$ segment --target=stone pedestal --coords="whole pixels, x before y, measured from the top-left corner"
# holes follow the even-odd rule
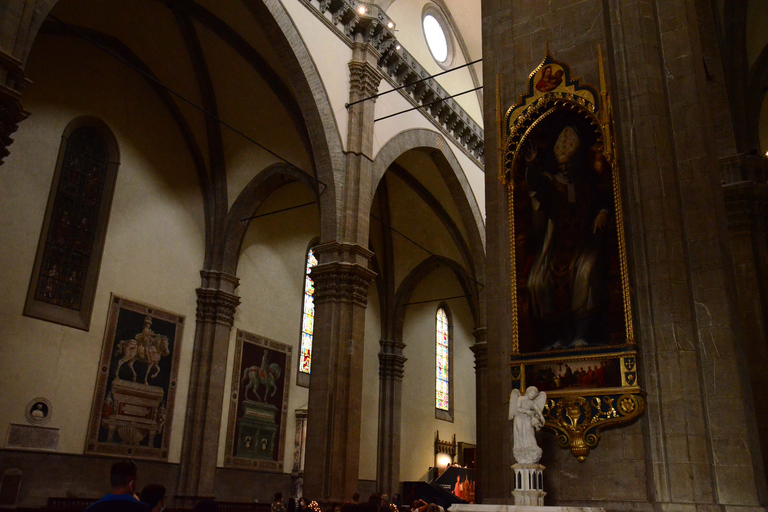
[[[112,385],[112,392],[114,397],[113,414],[108,418],[102,420],[102,426],[108,429],[108,439],[111,443],[120,441],[125,444],[137,445],[149,436],[148,445],[153,446],[155,437],[163,427],[157,420],[157,409],[162,404],[164,397],[164,391],[161,387],[116,379]],[[116,437],[116,432],[119,436],[119,441]]]
[[[514,473],[514,488],[513,493],[515,505],[534,506],[542,507],[544,503],[544,497],[546,494],[543,490],[543,473],[545,466],[538,464],[528,464],[518,463],[511,466]]]
[[[244,412],[243,417],[237,421],[237,444],[236,457],[266,460],[273,460],[274,450],[278,429],[275,419],[277,412],[277,407],[271,404],[247,400],[243,401]]]

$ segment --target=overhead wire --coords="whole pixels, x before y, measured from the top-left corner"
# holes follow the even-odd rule
[[[448,70],[416,80],[381,93],[377,93],[362,99],[353,102],[345,103],[345,108],[349,109],[352,106],[372,99],[376,99],[387,94],[394,92],[437,77],[472,65],[480,62],[484,59],[481,58],[476,60]]]
[[[374,119],[374,123],[375,122],[387,119],[398,115],[430,106],[434,104],[472,92],[476,91],[483,88],[483,86],[479,86],[472,89],[465,91],[429,102],[425,104],[391,114],[378,118]]]
[[[293,163],[222,119],[194,102],[165,84],[148,72],[136,66],[122,57],[91,38],[63,20],[52,14],[48,14],[48,17],[60,24],[81,38],[114,58],[162,88],[185,103],[189,105],[265,151],[285,163],[290,165],[305,174],[311,179],[323,187],[318,196],[322,195],[327,188],[327,184],[313,176],[299,166]]]

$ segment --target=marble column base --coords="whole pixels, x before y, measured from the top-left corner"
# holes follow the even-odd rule
[[[522,506],[543,506],[546,493],[543,490],[543,473],[545,466],[538,464],[517,463],[512,466],[514,474],[514,489],[512,493],[514,498],[515,505]]]

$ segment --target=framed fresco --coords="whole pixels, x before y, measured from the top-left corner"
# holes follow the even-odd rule
[[[85,453],[165,461],[168,457],[179,361],[185,316],[112,295],[109,310],[90,421],[87,435]]]
[[[283,465],[291,368],[292,346],[238,329],[237,334],[225,460],[225,466],[279,472],[283,472]]]
[[[510,288],[512,308],[511,373],[512,388],[522,390],[531,385],[548,393],[547,426],[557,432],[562,445],[569,445],[580,461],[598,441],[600,428],[638,417],[645,405],[637,377],[637,354],[633,329],[618,166],[615,153],[611,108],[600,57],[601,92],[573,77],[569,65],[555,60],[547,51],[541,63],[529,76],[526,93],[509,109],[503,122],[506,137],[501,156],[501,179],[507,189],[510,262]],[[574,452],[574,444],[583,444],[587,437],[595,443]]]

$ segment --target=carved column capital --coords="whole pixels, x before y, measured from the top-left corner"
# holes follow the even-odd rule
[[[376,67],[367,62],[353,60],[349,62],[350,76],[350,97],[351,101],[355,101],[359,99],[371,97],[377,93],[382,78],[380,73]],[[375,101],[374,97],[371,101]]]
[[[315,288],[315,303],[317,304],[328,301],[351,302],[366,307],[369,286],[376,273],[358,264],[338,262],[332,262],[325,264],[319,264],[311,269],[311,275]]]
[[[488,357],[487,340],[487,327],[479,327],[474,329],[473,334],[475,338],[475,344],[470,347],[475,356],[475,365],[476,371],[487,368]]]
[[[198,298],[197,305],[197,321],[203,323],[217,323],[231,328],[234,323],[234,316],[237,307],[240,303],[240,298],[233,293],[239,282],[238,278],[219,272],[201,271],[203,283],[201,287],[196,290]]]
[[[728,221],[729,230],[732,235],[740,233],[747,234],[755,232],[762,233],[765,229],[768,212],[768,185],[751,181],[725,184],[722,188]]]
[[[381,380],[396,380],[401,381],[404,373],[404,365],[408,358],[402,355],[402,351],[405,346],[402,342],[380,339],[381,351],[378,355],[379,359],[379,375]]]
[[[366,267],[373,254],[361,246],[354,244],[335,242],[331,242],[315,246],[314,252],[320,263],[312,268],[310,275],[314,282],[315,288],[315,304],[327,301],[351,302],[366,307],[367,303],[368,288],[376,273]]]

